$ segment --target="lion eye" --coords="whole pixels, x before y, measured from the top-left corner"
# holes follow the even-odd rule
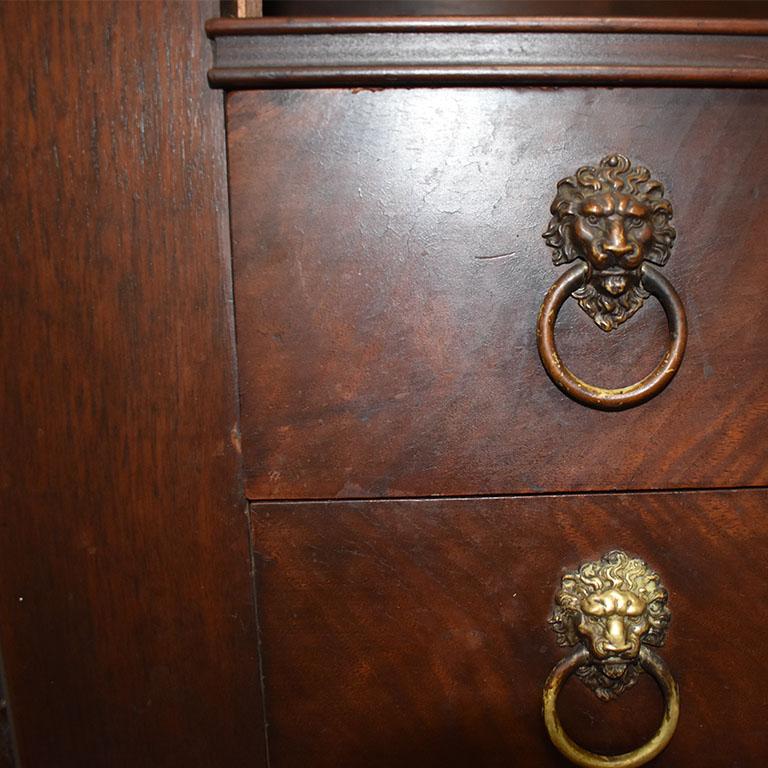
[[[641,226],[643,223],[643,219],[639,217],[635,216],[629,216],[628,219],[628,223],[631,228],[635,228]]]
[[[596,214],[591,214],[586,217],[589,224],[593,225],[593,226],[598,224],[599,222],[599,218]]]

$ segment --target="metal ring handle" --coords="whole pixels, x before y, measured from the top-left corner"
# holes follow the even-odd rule
[[[687,340],[687,325],[684,307],[674,287],[658,270],[646,263],[642,268],[642,284],[661,304],[666,314],[670,333],[670,344],[662,360],[649,375],[632,385],[614,389],[604,388],[587,383],[575,376],[563,362],[558,353],[555,342],[555,326],[559,310],[569,296],[583,284],[588,268],[586,264],[576,265],[561,275],[548,291],[540,308],[537,325],[537,340],[539,352],[543,365],[553,382],[566,394],[582,404],[605,410],[621,410],[641,404],[661,392],[673,378],[682,361]]]
[[[623,754],[612,756],[593,753],[579,746],[565,733],[556,711],[557,697],[562,686],[573,672],[590,661],[588,649],[582,648],[560,661],[552,670],[545,684],[543,702],[544,719],[550,738],[559,751],[574,764],[583,768],[635,768],[643,765],[658,755],[667,746],[675,731],[679,716],[679,692],[678,687],[663,659],[646,646],[641,646],[639,660],[644,669],[654,677],[665,697],[665,710],[660,727],[652,738],[639,748]]]

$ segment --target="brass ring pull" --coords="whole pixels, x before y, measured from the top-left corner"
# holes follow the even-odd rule
[[[636,383],[625,387],[609,389],[587,383],[572,373],[560,358],[555,341],[555,325],[559,311],[566,299],[584,284],[588,269],[587,264],[579,264],[566,271],[549,289],[540,308],[537,326],[537,340],[539,353],[545,369],[552,380],[562,391],[578,402],[604,410],[621,410],[638,405],[650,399],[663,390],[675,375],[681,363],[685,350],[687,335],[687,325],[685,311],[679,296],[669,281],[656,269],[648,264],[642,266],[642,285],[659,300],[667,316],[670,333],[670,343],[663,358],[652,372]]]
[[[655,678],[665,698],[665,710],[661,725],[653,737],[641,747],[620,755],[610,756],[593,753],[576,744],[564,731],[556,710],[556,702],[561,687],[575,670],[589,662],[590,655],[586,648],[579,649],[559,662],[549,675],[544,688],[543,711],[545,723],[552,742],[563,755],[576,765],[585,768],[607,767],[614,768],[636,768],[645,764],[662,752],[674,734],[679,716],[679,694],[678,687],[667,666],[661,657],[643,645],[639,654],[639,664]]]
[[[552,217],[543,236],[553,252],[554,265],[568,264],[578,259],[583,263],[568,270],[549,288],[539,313],[537,327],[538,350],[543,364],[552,381],[566,394],[582,404],[605,410],[619,410],[639,405],[661,392],[673,378],[682,361],[686,345],[687,329],[684,307],[673,287],[652,264],[662,267],[669,257],[677,233],[672,225],[672,206],[664,196],[664,187],[645,167],[635,166],[622,154],[606,156],[597,166],[582,166],[571,176],[560,180],[550,209]],[[642,307],[649,293],[657,297],[666,312],[671,338],[666,354],[654,371],[637,383],[625,387],[610,389],[586,383],[573,374],[559,357],[555,343],[555,325],[559,309],[570,295],[603,331],[610,332],[636,314]]]
[[[657,756],[668,744],[676,729],[680,708],[678,687],[664,661],[649,646],[661,647],[664,643],[671,616],[668,604],[669,595],[658,574],[643,561],[620,550],[613,550],[598,560],[584,563],[577,569],[563,575],[550,621],[561,646],[577,646],[573,653],[560,661],[550,673],[544,686],[543,713],[546,728],[553,743],[560,752],[574,764],[583,768],[637,768]],[[575,743],[563,729],[556,710],[558,693],[573,673],[603,701],[611,701],[637,682],[644,669],[655,678],[664,696],[665,710],[661,725],[653,737],[641,747],[626,753],[612,756],[593,753]]]

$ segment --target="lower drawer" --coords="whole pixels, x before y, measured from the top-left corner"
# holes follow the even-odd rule
[[[666,643],[660,650],[680,686],[681,716],[673,741],[655,764],[673,766],[764,766],[768,757],[768,670],[764,650],[768,619],[768,527],[764,520],[768,492],[758,490],[400,501],[252,503],[271,755],[274,768],[385,768],[414,766],[566,766],[546,735],[541,713],[542,686],[555,662],[564,656],[548,621],[562,573],[617,547],[644,559],[660,574],[669,592],[672,617]],[[560,694],[559,711],[565,728],[575,740],[594,751],[619,752],[636,747],[654,733],[663,710],[662,696],[646,673],[635,686],[614,701],[603,704],[579,680],[571,679]]]

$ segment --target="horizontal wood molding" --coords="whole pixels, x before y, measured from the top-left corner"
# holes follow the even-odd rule
[[[209,20],[205,25],[209,37],[315,34],[342,34],[408,32],[412,33],[433,32],[465,33],[470,32],[534,32],[655,33],[741,35],[768,35],[768,19],[661,18],[634,17],[618,18],[571,17],[477,17],[459,16],[455,17],[327,18],[318,17],[296,18],[218,18]]]
[[[505,65],[483,67],[477,66],[413,66],[397,67],[351,67],[347,66],[215,68],[210,71],[209,80],[213,86],[235,90],[274,87],[425,85],[498,85],[511,81],[520,84],[553,84],[560,85],[577,84],[610,85],[653,84],[724,85],[768,85],[768,69],[746,68],[734,73],[734,69],[705,67],[684,67],[680,68],[643,66],[605,68],[600,66],[558,65],[543,66]]]
[[[208,73],[212,87],[239,89],[276,87],[458,85],[534,84],[539,85],[615,85],[764,86],[768,84],[768,23],[764,20],[675,19],[485,18],[359,19],[214,19],[205,28],[214,41],[215,65]]]

